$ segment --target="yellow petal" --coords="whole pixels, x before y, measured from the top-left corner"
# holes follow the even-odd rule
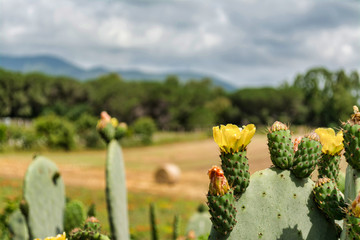
[[[338,154],[343,148],[343,135],[342,131],[338,132],[338,133],[335,137],[335,131],[331,128],[326,128],[328,129],[323,128],[319,128],[314,131],[320,136],[320,141],[323,147],[322,146],[322,151],[324,154],[328,154],[333,155]]]

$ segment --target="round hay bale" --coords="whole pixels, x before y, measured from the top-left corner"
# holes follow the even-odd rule
[[[155,179],[157,183],[161,183],[174,184],[179,181],[181,173],[181,171],[177,165],[168,163],[161,166],[156,170],[155,175]]]

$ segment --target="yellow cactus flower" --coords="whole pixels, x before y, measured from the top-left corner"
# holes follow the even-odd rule
[[[340,131],[335,135],[335,131],[331,128],[319,128],[314,131],[320,136],[320,141],[322,145],[322,151],[324,154],[333,155],[339,154],[343,148],[344,147],[343,142],[343,133],[344,132]]]
[[[224,125],[213,127],[213,136],[215,141],[219,146],[221,151],[227,153],[232,153],[237,152],[246,148],[246,146],[250,143],[251,139],[255,133],[256,129],[255,124],[250,124],[246,126],[243,126],[243,129],[235,125],[231,124],[227,124],[225,127]]]
[[[43,240],[67,240],[65,231],[63,234],[59,234],[55,237],[48,237]],[[34,240],[42,240],[38,238],[36,239]]]

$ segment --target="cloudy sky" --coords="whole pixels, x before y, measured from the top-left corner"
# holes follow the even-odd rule
[[[360,69],[360,1],[267,0],[193,0],[189,1],[153,0],[140,1],[80,0],[0,0],[0,53],[10,55],[34,55],[43,54],[59,56],[83,67],[103,66],[114,69],[135,68],[149,71],[188,70],[198,71],[216,75],[239,87],[246,86],[278,85],[285,80],[291,81],[295,75],[315,66],[324,66],[332,70],[343,68],[348,71]]]

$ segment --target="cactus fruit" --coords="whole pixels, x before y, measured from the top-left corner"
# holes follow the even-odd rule
[[[299,178],[305,178],[310,176],[311,174],[315,169],[317,163],[321,155],[321,145],[317,138],[319,137],[314,133],[315,134],[312,134],[307,137],[302,138],[298,146],[298,150],[295,153],[293,166],[292,170],[293,174]]]
[[[344,142],[345,154],[344,154],[347,162],[355,169],[360,171],[360,160],[359,162],[360,156],[360,114],[359,110],[355,105],[354,108],[354,113],[351,117],[346,123],[342,123],[342,125],[344,136]]]
[[[30,165],[27,170],[24,181],[23,197],[26,202],[23,205],[22,210],[26,218],[29,229],[30,239],[38,238],[44,238],[48,236],[52,236],[63,233],[63,229],[65,202],[65,189],[63,181],[55,164],[49,160],[41,156],[37,156]]]
[[[195,237],[198,237],[210,233],[211,227],[210,215],[207,210],[208,208],[202,204],[199,207],[197,212],[191,216],[186,229],[187,234],[192,231],[194,233]]]
[[[242,151],[237,153],[221,153],[220,157],[222,161],[221,167],[223,168],[225,176],[227,176],[229,183],[234,189],[234,195],[239,196],[245,191],[249,184],[250,176],[248,160],[246,156],[247,151]]]
[[[348,216],[346,220],[347,220],[347,234],[349,238],[347,239],[356,240],[360,240],[360,218],[355,217],[350,215],[351,216]]]
[[[68,202],[66,205],[64,217],[65,219],[64,224],[64,228],[65,232],[69,234],[73,229],[79,227],[83,224],[86,219],[86,214],[84,205],[82,202],[75,200]]]
[[[319,135],[322,146],[322,152],[321,157],[318,163],[319,178],[327,177],[333,180],[337,183],[339,175],[340,168],[339,167],[341,159],[341,152],[344,146],[343,143],[343,134],[340,130],[335,136],[335,131],[330,128],[324,129],[326,128],[319,128],[314,131]]]
[[[234,190],[234,194],[238,197],[245,191],[249,184],[250,174],[249,169],[248,160],[246,156],[246,146],[250,143],[251,139],[255,133],[256,129],[254,125],[250,124],[241,128],[235,125],[227,124],[226,126],[222,125],[219,127],[213,127],[213,134],[215,142],[218,144],[221,153],[220,157],[222,161],[222,167],[225,175],[230,185]]]
[[[154,203],[151,203],[150,206],[150,216],[151,232],[151,239],[154,240],[158,240],[158,236],[157,225],[156,218],[155,207]]]
[[[70,236],[69,240],[110,240],[107,236],[100,233],[101,227],[98,220],[94,217],[89,217],[85,222],[83,225],[82,229],[78,228],[73,229],[71,233],[70,232]]]
[[[26,220],[24,216],[21,212],[20,209],[16,209],[9,217],[9,219],[8,226],[9,224],[9,229],[12,235],[12,240],[28,240],[29,238],[28,229],[26,224]]]
[[[106,143],[109,143],[112,139],[116,139],[119,140],[125,136],[127,131],[127,127],[126,123],[123,123],[123,122],[119,124],[118,120],[115,118],[111,118],[111,117],[106,111],[102,111],[104,112],[101,112],[101,118],[98,122],[97,127],[96,125],[97,130]]]
[[[125,170],[122,151],[120,146],[117,141],[114,139],[109,142],[108,147],[107,153],[106,170],[106,195],[107,207],[109,215],[109,222],[111,234],[112,239],[117,240],[126,240],[130,238],[129,229],[127,201],[126,181],[125,174]]]
[[[229,186],[222,170],[215,166],[207,172],[210,178],[209,191],[207,196],[209,209],[211,216],[211,220],[215,229],[221,234],[226,235],[231,232],[236,222],[235,217],[236,219],[235,199],[232,191]]]
[[[320,178],[317,182],[313,191],[315,199],[319,207],[329,218],[339,220],[345,218],[345,212],[346,206],[343,194],[340,191],[337,187],[335,182],[328,178]]]
[[[276,121],[269,129],[269,131],[267,135],[269,151],[270,151],[271,160],[275,166],[281,169],[289,169],[293,166],[293,162],[294,154],[293,144],[291,140],[291,135],[290,131],[286,125],[280,122]]]
[[[317,208],[312,196],[313,183],[311,179],[307,178],[299,179],[292,175],[290,171],[276,168],[271,168],[254,173],[251,177],[251,181],[247,190],[236,203],[236,207],[238,211],[236,218],[238,222],[231,233],[226,236],[221,235],[213,227],[209,239],[212,240],[217,240],[260,239],[324,239],[331,240],[336,239],[336,231],[333,222],[329,222],[323,214]]]

